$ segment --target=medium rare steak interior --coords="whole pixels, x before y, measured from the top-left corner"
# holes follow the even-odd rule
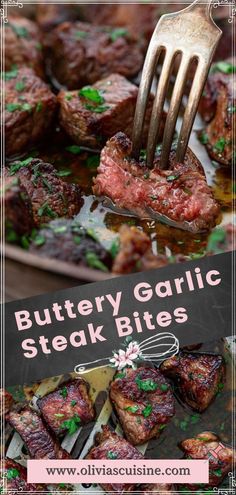
[[[125,209],[142,218],[153,218],[167,221],[171,225],[194,232],[200,232],[212,228],[216,223],[219,212],[219,206],[213,197],[202,168],[194,154],[189,149],[183,164],[174,163],[174,152],[171,153],[169,166],[167,170],[158,170],[158,156],[156,157],[153,170],[149,170],[143,161],[138,162],[131,157],[132,143],[123,133],[118,133],[109,140],[102,151],[100,165],[98,169],[98,174],[94,181],[93,191],[98,196],[107,196],[119,208]]]
[[[225,368],[223,358],[221,355],[191,353],[181,351],[178,356],[174,356],[164,361],[160,367],[161,372],[166,376],[173,379],[180,393],[183,400],[191,407],[195,410],[201,412],[207,409],[217,394],[224,385],[225,377]]]
[[[175,412],[173,394],[169,385],[164,376],[158,370],[153,368],[142,367],[135,370],[129,368],[116,374],[110,388],[110,397],[117,413],[126,437],[131,444],[135,445],[142,444],[151,439],[159,436]]]
[[[67,432],[72,433],[76,430],[78,426],[93,420],[95,416],[93,405],[89,396],[89,384],[84,380],[79,378],[64,384],[60,387],[37,401],[37,404],[46,422],[55,433],[55,434],[60,435],[67,433]]]

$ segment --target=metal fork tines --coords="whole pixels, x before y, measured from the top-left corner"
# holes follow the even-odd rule
[[[175,58],[179,54],[181,59],[172,94],[164,130],[160,163],[162,169],[167,167],[177,119],[191,63],[195,60],[197,65],[184,114],[177,145],[176,159],[179,163],[183,161],[200,98],[202,94],[216,46],[221,36],[222,32],[215,24],[211,16],[211,0],[203,2],[198,0],[180,12],[163,15],[156,26],[147,53],[143,69],[135,113],[133,132],[133,156],[138,159],[142,140],[142,132],[146,109],[152,84],[155,76],[159,57],[164,51],[164,60],[157,87],[150,123],[147,146],[147,165],[151,168],[153,163],[167,90]]]

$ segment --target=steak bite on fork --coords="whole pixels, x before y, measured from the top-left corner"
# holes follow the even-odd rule
[[[165,378],[157,369],[145,367],[141,367],[135,370],[127,368],[124,372],[116,374],[110,386],[110,397],[117,413],[126,437],[128,441],[134,445],[142,444],[153,438],[157,438],[175,413],[173,394],[169,385]]]
[[[217,355],[204,353],[193,353],[182,351],[176,356],[174,356],[166,360],[161,364],[160,369],[163,374],[169,378],[173,379],[182,398],[191,408],[197,411],[202,412],[207,409],[223,385],[225,374],[225,369],[223,357],[221,355]]]
[[[185,440],[181,442],[180,447],[184,452],[186,458],[191,459],[204,459],[209,460],[209,483],[206,487],[216,486],[220,485],[226,475],[232,470],[235,465],[236,457],[236,453],[233,449],[222,442],[218,436],[211,432],[207,431],[198,434],[196,437]],[[196,491],[200,488],[195,484],[193,485],[189,484],[185,486],[190,490]]]
[[[58,388],[56,390],[37,400],[37,404],[45,421],[50,427],[56,435],[62,435],[69,431],[69,433],[73,433],[80,424],[88,423],[94,419],[95,413],[91,399],[89,396],[89,385],[85,380],[78,378],[64,384]]]

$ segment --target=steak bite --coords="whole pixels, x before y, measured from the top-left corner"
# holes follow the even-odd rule
[[[169,385],[164,376],[157,370],[153,368],[142,367],[135,370],[129,369],[116,375],[110,386],[110,397],[117,413],[126,437],[128,441],[134,445],[142,444],[153,438],[157,438],[175,413],[174,404],[174,398]]]
[[[6,418],[12,427],[18,432],[25,444],[32,459],[69,459],[70,455],[63,449],[61,447],[57,439],[50,433],[48,428],[44,423],[40,416],[27,405],[22,405],[10,411]]]
[[[78,22],[72,23],[66,22],[57,26],[51,34],[51,42],[50,47],[54,74],[60,83],[70,89],[76,89],[88,84],[92,84],[98,80],[116,72],[126,77],[130,78],[136,75],[141,68],[143,61],[143,56],[136,38],[128,33],[114,35],[109,27],[94,26],[90,24]]]
[[[233,146],[233,130],[236,124],[236,101],[235,97],[236,85],[233,73],[233,65],[227,62],[220,62],[215,65],[216,71],[209,76],[200,106],[200,110],[204,119],[208,124],[206,128],[200,135],[200,140],[205,144],[210,157],[223,165],[232,165],[233,156],[236,150]],[[227,73],[217,70],[217,67],[222,67],[230,72]]]
[[[19,68],[22,67],[31,67],[39,77],[43,77],[43,58],[41,40],[42,42],[40,31],[36,23],[30,20],[25,17],[9,15],[9,19],[8,23],[4,24],[5,46],[6,46],[5,55],[5,71],[11,71],[15,66]]]
[[[42,398],[37,400],[37,404],[45,421],[50,427],[56,435],[61,435],[67,433],[74,433],[79,425],[90,422],[94,419],[95,415],[92,402],[89,396],[89,384],[84,380],[79,378],[62,385],[56,390],[48,394]]]
[[[22,162],[16,161],[11,165],[8,173],[19,178],[21,184],[25,189],[31,201],[34,221],[37,226],[43,223],[49,222],[53,218],[65,216],[66,217],[72,217],[79,212],[80,208],[83,203],[79,186],[67,183],[59,177],[55,168],[51,164],[45,163],[41,160],[32,158]]]
[[[220,355],[193,353],[181,351],[178,356],[174,356],[164,361],[160,367],[160,371],[166,376],[174,380],[183,399],[190,407],[197,411],[202,412],[207,409],[223,385],[225,374],[225,369],[223,357]]]
[[[111,460],[122,459],[143,459],[143,455],[134,447],[123,438],[115,433],[107,426],[102,426],[102,432],[96,434],[95,439],[95,445],[92,447],[87,456],[86,459],[96,460],[105,459]],[[111,494],[118,495],[122,495],[125,493],[133,492],[137,486],[133,484],[128,484],[121,483],[117,484],[102,484],[101,487],[107,492]]]
[[[0,410],[0,415],[1,417],[5,417],[5,416],[10,410],[14,402],[14,400],[11,394],[6,390],[2,388],[0,388],[0,401],[2,405],[2,410]],[[2,416],[1,415],[2,412]]]
[[[83,228],[76,219],[70,220],[61,219],[52,221],[40,229],[38,236],[41,241],[40,243],[33,241],[30,247],[30,251],[38,255],[43,256],[90,267],[91,268],[99,269],[105,272],[111,268],[112,260],[110,253],[106,251],[104,247],[100,244],[92,230]]]
[[[225,252],[234,251],[234,241],[236,234],[236,227],[232,223],[225,225],[221,226],[211,232],[208,238],[207,247],[207,255],[219,254]]]
[[[27,469],[20,464],[11,459],[6,458],[3,462],[4,467],[4,471],[6,479],[7,489],[11,493],[15,493],[15,494],[23,492],[25,493],[32,492],[37,492],[46,490],[44,486],[37,484],[31,484],[27,483]]]
[[[184,452],[185,457],[192,459],[209,459],[209,483],[205,487],[217,486],[221,483],[225,476],[232,470],[235,464],[236,454],[231,447],[223,443],[218,436],[211,432],[208,431],[200,433],[194,438],[187,439],[181,442],[180,447]],[[197,491],[197,485],[187,484],[188,490]]]
[[[4,180],[4,190],[2,195],[3,197],[5,208],[5,236],[7,242],[18,242],[23,235],[30,234],[35,224],[34,223],[31,201],[25,188],[17,177],[7,176]]]
[[[213,197],[211,189],[207,184],[203,169],[194,154],[189,149],[186,155],[184,164],[174,163],[174,151],[171,152],[169,166],[167,170],[158,169],[160,154],[156,156],[153,170],[148,169],[143,159],[138,162],[131,157],[132,143],[123,133],[119,132],[108,141],[101,154],[100,166],[98,168],[98,174],[94,181],[93,191],[98,196],[106,196],[111,199],[115,206],[129,211],[142,218],[151,218],[163,220],[173,226],[188,230],[195,233],[211,229],[215,224],[220,211],[219,206]]]
[[[5,119],[6,155],[14,155],[25,151],[28,147],[36,144],[44,138],[52,123],[57,103],[56,96],[52,93],[47,84],[43,82],[40,78],[36,76],[33,70],[29,68],[20,68],[6,74],[5,92],[6,96],[5,103]]]
[[[77,90],[69,92],[61,91],[58,96],[60,107],[60,121],[62,126],[67,133],[76,143],[95,148],[101,148],[106,142],[108,138],[110,138],[119,131],[123,131],[130,138],[132,134],[134,116],[138,92],[138,88],[124,77],[118,74],[113,74],[97,82],[92,86],[86,86],[79,91]],[[153,97],[151,96],[147,110],[143,133],[143,144],[146,144],[149,123],[151,114]],[[163,114],[162,124],[159,135],[159,139],[163,133],[165,115]]]
[[[125,274],[157,268],[168,265],[168,260],[167,256],[159,254],[155,255],[152,250],[152,245],[151,240],[146,234],[136,227],[130,227],[127,225],[122,225],[119,231],[120,249],[114,261],[112,269],[113,273],[121,274]]]

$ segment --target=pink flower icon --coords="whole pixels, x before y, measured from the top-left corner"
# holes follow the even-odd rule
[[[121,349],[119,349],[119,351],[113,353],[113,358],[110,359],[110,364],[111,362],[112,366],[118,368],[118,370],[120,370],[127,366],[131,366],[133,369],[136,368],[135,360],[140,356],[141,352],[138,343],[134,341],[131,341],[127,347],[125,351]]]

